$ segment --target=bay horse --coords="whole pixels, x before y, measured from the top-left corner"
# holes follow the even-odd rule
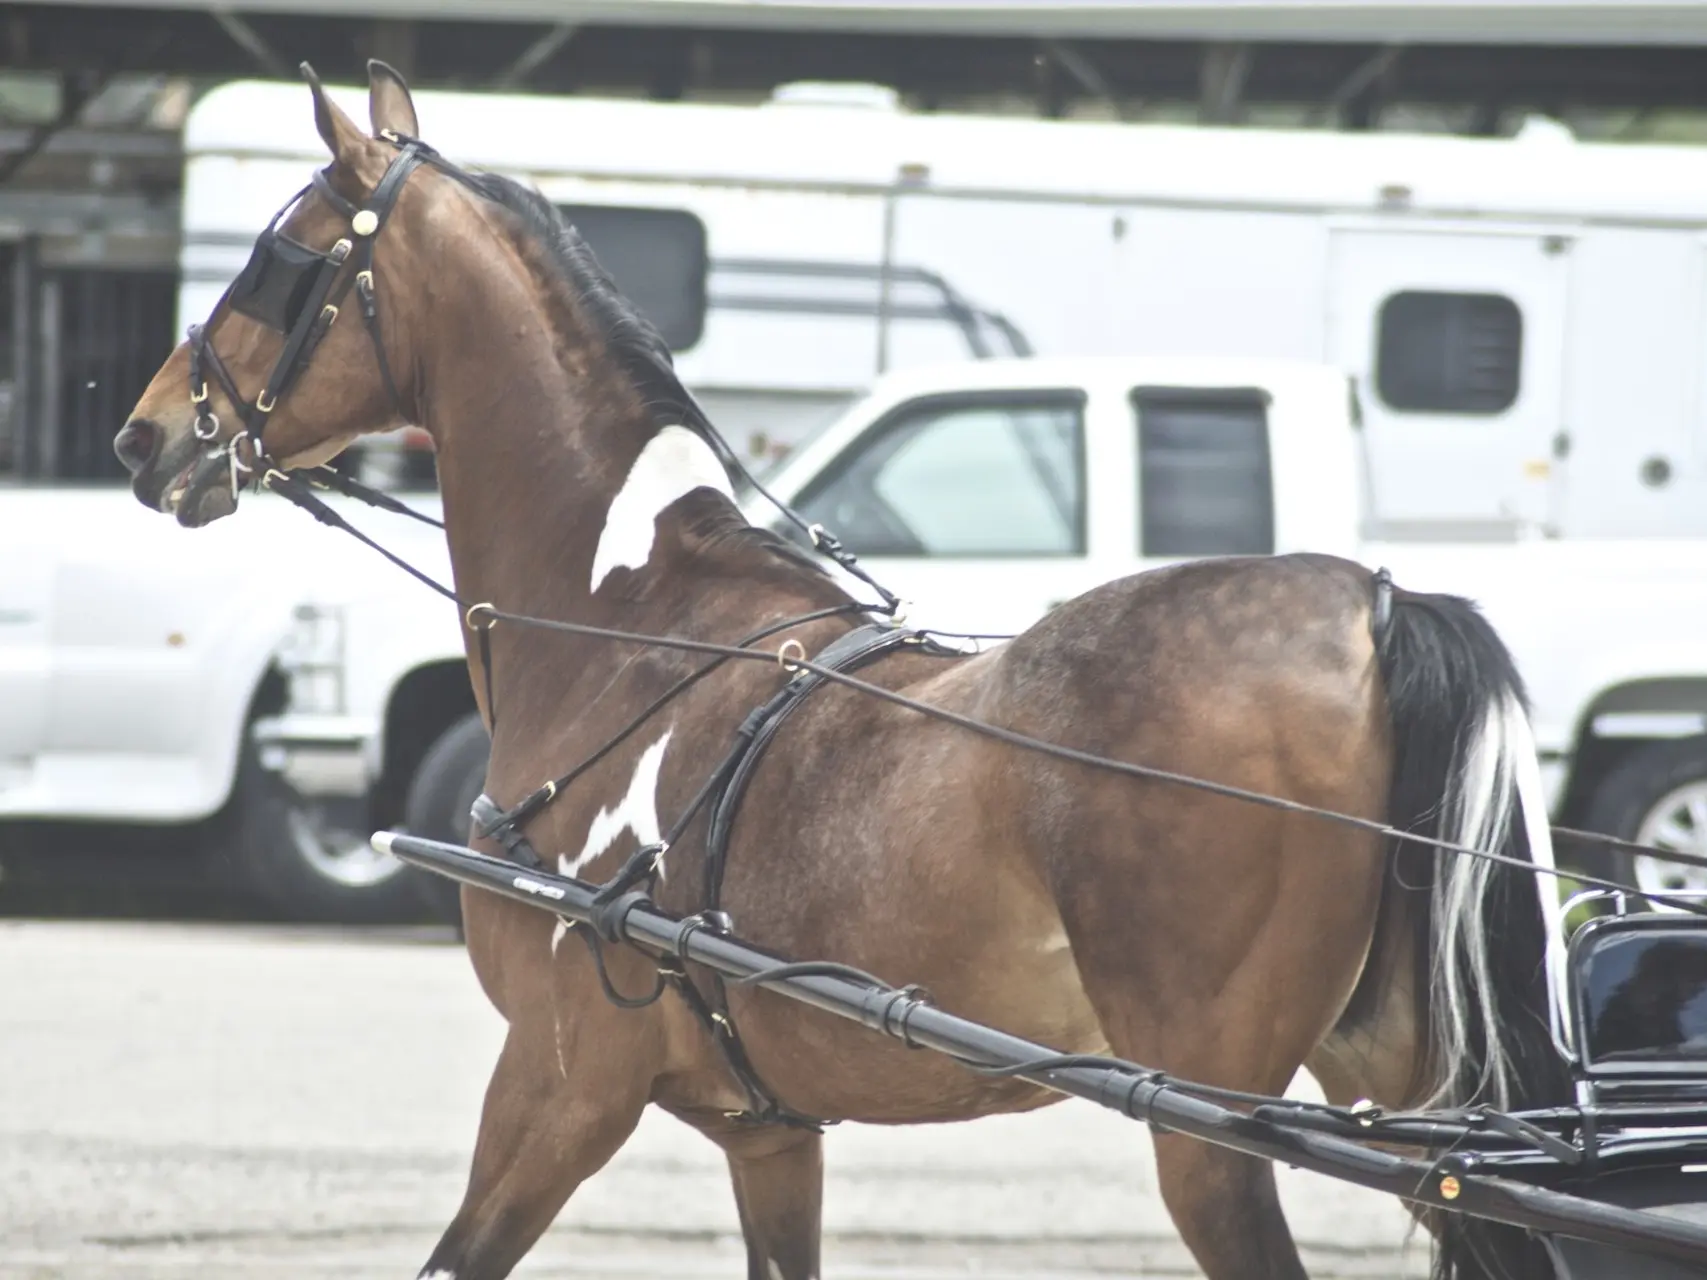
[[[1394,844],[1369,831],[1031,754],[838,687],[820,688],[783,725],[732,819],[721,903],[740,935],[783,954],[838,961],[928,989],[942,1008],[1068,1052],[1107,1052],[1215,1086],[1277,1095],[1306,1066],[1335,1103],[1549,1105],[1568,1101],[1568,1085],[1549,1035],[1539,878],[1519,868]],[[435,445],[457,598],[517,614],[721,642],[807,614],[766,641],[816,655],[856,628],[855,597],[807,551],[742,517],[710,425],[674,373],[668,349],[547,199],[506,177],[465,173],[423,147],[410,90],[392,68],[369,63],[370,133],[351,120],[304,67],[329,162],[262,236],[249,268],[157,373],[114,442],[140,502],[194,529],[235,511],[241,476],[325,463],[364,433],[417,423]],[[1549,864],[1552,854],[1521,682],[1505,646],[1470,601],[1385,588],[1366,566],[1322,554],[1198,560],[1110,582],[1063,604],[1009,643],[955,657],[905,645],[862,668],[862,677],[929,703],[1043,739]],[[1025,1081],[984,1077],[753,988],[726,997],[748,1068],[781,1109],[760,1114],[691,999],[707,978],[639,1009],[612,1004],[587,949],[547,914],[464,887],[466,946],[479,983],[509,1026],[486,1092],[464,1201],[420,1272],[437,1280],[496,1280],[517,1265],[579,1186],[621,1147],[650,1103],[705,1134],[726,1153],[752,1280],[808,1280],[820,1274],[821,1129],[805,1120],[919,1125],[1042,1108],[1060,1096]],[[470,617],[466,637],[471,686],[493,738],[487,792],[506,807],[615,734],[695,668],[685,654]],[[603,881],[682,814],[746,715],[789,679],[775,664],[737,663],[692,682],[525,823],[526,840],[566,873]],[[1167,1132],[1154,1143],[1161,1193],[1179,1232],[1209,1279],[1304,1276],[1268,1162]],[[1426,1215],[1443,1275],[1550,1276],[1541,1247],[1513,1229]],[[654,896],[673,913],[702,909],[707,823],[702,812],[661,857]],[[626,947],[603,953],[616,992],[646,991],[657,963]],[[508,846],[471,826],[474,847],[503,857]]]

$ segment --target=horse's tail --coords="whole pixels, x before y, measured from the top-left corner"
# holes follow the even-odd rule
[[[1552,1042],[1546,975],[1547,917],[1556,914],[1555,878],[1518,867],[1400,841],[1394,850],[1383,918],[1412,922],[1419,970],[1414,976],[1427,1045],[1421,1085],[1428,1106],[1487,1104],[1506,1109],[1568,1103],[1568,1073]],[[1394,592],[1390,617],[1377,608],[1375,640],[1392,725],[1393,761],[1388,820],[1400,829],[1552,867],[1550,832],[1524,687],[1509,651],[1475,606],[1461,597]],[[1518,1231],[1450,1214],[1437,1263],[1437,1275],[1552,1276],[1544,1255]]]

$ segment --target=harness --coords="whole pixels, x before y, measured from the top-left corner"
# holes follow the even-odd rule
[[[620,942],[622,917],[650,895],[637,886],[652,883],[663,856],[704,808],[710,809],[705,843],[701,910],[686,921],[682,942],[693,931],[731,934],[734,922],[720,907],[731,832],[741,801],[764,754],[789,716],[834,673],[850,673],[904,648],[934,656],[963,656],[922,633],[887,622],[868,622],[835,639],[811,660],[811,668],[790,665],[786,656],[780,659],[793,678],[743,719],[727,754],[663,840],[637,849],[618,872],[596,892],[592,931],[570,924],[590,948],[605,996],[621,1007],[637,1008],[652,1004],[668,986],[676,990],[717,1047],[729,1071],[749,1098],[746,1110],[726,1112],[727,1118],[748,1124],[774,1124],[819,1130],[828,1122],[797,1113],[778,1102],[750,1064],[729,1011],[724,978],[710,969],[708,991],[702,992],[685,969],[680,947],[659,966],[657,983],[648,995],[629,998],[614,989],[606,972],[600,942]],[[520,822],[543,806],[526,802],[507,812],[484,793],[475,801],[470,814],[481,835],[497,840],[513,859],[537,868],[545,864],[520,829]],[[548,784],[552,797],[562,792],[555,784]]]
[[[835,682],[1010,745],[1130,776],[1165,781],[1278,809],[1309,813],[1396,839],[1533,870],[1528,862],[1152,767],[1125,763],[1043,741],[906,697],[847,674],[904,646],[935,656],[962,656],[921,631],[902,628],[892,620],[858,626],[809,661],[797,641],[786,641],[775,657],[793,678],[742,722],[732,748],[663,841],[639,849],[596,895],[592,929],[574,927],[590,948],[605,996],[624,1008],[644,1007],[673,985],[708,1032],[749,1100],[748,1108],[727,1115],[742,1122],[820,1128],[823,1123],[777,1104],[751,1067],[729,1015],[723,978],[712,968],[709,998],[687,975],[683,952],[693,932],[728,933],[733,923],[719,907],[730,834],[742,796],[765,751],[788,716],[822,683]],[[442,523],[327,467],[286,473],[268,456],[263,439],[267,418],[295,383],[337,317],[350,288],[355,288],[383,380],[397,415],[407,417],[386,355],[373,275],[374,243],[411,172],[427,163],[484,197],[478,182],[419,140],[381,131],[399,153],[362,206],[337,194],[323,170],[315,172],[311,186],[349,220],[351,233],[323,252],[298,243],[275,228],[309,187],[304,187],[275,215],[221,301],[286,337],[263,391],[252,401],[245,399],[201,324],[189,329],[191,395],[197,435],[213,458],[228,458],[234,501],[247,475],[330,526],[347,532],[441,594],[462,605],[455,593],[367,536],[316,496],[313,487],[336,489],[369,504],[443,528]],[[471,810],[480,834],[496,839],[518,865],[545,865],[521,830],[526,822],[661,708],[728,658],[761,658],[748,646],[781,631],[838,614],[897,615],[901,603],[821,526],[807,523],[760,484],[701,414],[703,436],[722,461],[810,537],[813,547],[878,593],[883,605],[847,603],[770,624],[733,646],[503,614],[489,604],[466,607],[465,622],[478,632],[491,710],[490,625],[499,620],[719,656],[673,686],[569,773],[542,785],[507,811],[483,794]],[[658,968],[658,986],[647,997],[629,998],[611,988],[600,942],[621,942],[624,916],[650,897],[636,886],[654,881],[662,854],[708,803],[711,807],[705,850],[704,909],[680,923],[674,950]],[[1707,859],[1557,826],[1554,834],[1651,856],[1707,865]],[[243,418],[243,429],[221,444],[218,418],[208,406],[208,371]],[[1375,577],[1372,628],[1379,645],[1390,631],[1394,602],[1391,578],[1384,571]],[[1707,908],[1669,895],[1641,894],[1657,903],[1701,915]],[[1629,887],[1579,873],[1578,881],[1621,891]],[[890,998],[914,1001],[913,989],[900,989]]]
[[[425,143],[386,130],[379,135],[400,149],[366,202],[358,205],[337,193],[323,169],[278,210],[258,238],[250,258],[221,299],[233,310],[283,335],[286,341],[262,391],[252,401],[245,398],[202,324],[188,328],[191,399],[196,411],[194,433],[214,457],[228,458],[233,499],[249,476],[324,522],[347,531],[453,601],[457,596],[354,528],[313,493],[310,486],[336,489],[381,508],[444,527],[390,497],[324,466],[305,473],[283,471],[266,452],[264,435],[269,416],[297,382],[354,287],[392,408],[404,417],[404,406],[386,354],[373,271],[375,241],[414,169],[428,163],[481,195],[476,181]],[[592,950],[603,992],[622,1008],[644,1008],[673,986],[707,1032],[748,1099],[747,1110],[727,1113],[732,1120],[820,1129],[825,1122],[792,1111],[776,1101],[751,1066],[729,1013],[724,979],[710,969],[709,994],[699,990],[678,953],[659,968],[659,983],[647,997],[627,998],[610,986],[600,941],[618,942],[621,912],[648,896],[636,886],[654,881],[663,854],[708,804],[702,911],[686,922],[683,940],[694,930],[729,933],[733,923],[720,906],[730,835],[739,804],[765,751],[787,718],[833,672],[853,671],[904,647],[937,656],[962,656],[925,635],[887,620],[858,626],[824,648],[810,669],[787,660],[791,647],[799,661],[806,658],[797,641],[785,642],[778,659],[793,678],[741,722],[731,748],[663,841],[637,850],[597,895],[605,912],[594,933],[577,929]],[[546,864],[523,832],[523,825],[652,715],[719,663],[712,663],[673,687],[570,774],[541,786],[508,811],[482,793],[470,813],[482,835],[496,840],[516,863],[536,869]],[[809,533],[815,548],[879,592],[883,608],[851,602],[767,626],[748,640],[837,614],[897,613],[899,600],[870,577],[832,535],[775,504]],[[324,251],[300,244],[277,226],[311,188],[349,221],[351,232]],[[479,635],[490,713],[495,716],[489,641],[493,607],[477,605],[466,610],[465,621]],[[209,406],[209,373],[242,417],[242,429],[220,443],[221,422]],[[704,434],[720,458],[770,498],[714,430]]]
[[[706,841],[703,890],[706,913],[714,912],[726,923],[729,918],[719,910],[730,835],[741,800],[763,755],[788,717],[828,678],[822,672],[802,669],[785,686],[750,714],[737,732],[735,746],[718,772],[723,777],[712,802]],[[689,999],[689,1004],[711,1032],[733,1074],[749,1095],[749,1112],[730,1117],[756,1123],[777,1122],[798,1127],[821,1128],[823,1123],[782,1108],[767,1091],[747,1060],[728,1010],[724,979],[710,969],[710,1000]],[[868,624],[849,631],[815,656],[814,664],[829,671],[851,672],[908,645],[936,655],[954,655],[917,632],[886,624]],[[691,989],[691,979],[682,978],[677,985]]]

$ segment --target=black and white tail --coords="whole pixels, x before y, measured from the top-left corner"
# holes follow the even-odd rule
[[[1558,896],[1555,878],[1516,867],[1403,842],[1393,853],[1393,892],[1411,900],[1409,909],[1383,916],[1408,918],[1416,930],[1419,998],[1429,1044],[1426,1106],[1456,1106],[1486,1103],[1505,1110],[1568,1103],[1571,1083],[1554,1045],[1547,985],[1559,961]],[[1394,611],[1375,637],[1393,732],[1394,766],[1388,821],[1405,830],[1551,867],[1554,856],[1523,684],[1506,647],[1473,604],[1459,597],[1394,592]],[[1442,1237],[1436,1274],[1457,1277],[1551,1277],[1553,1271],[1539,1247],[1516,1231],[1454,1215]]]

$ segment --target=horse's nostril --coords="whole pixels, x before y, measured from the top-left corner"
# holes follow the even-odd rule
[[[156,424],[146,419],[133,419],[123,427],[114,440],[114,450],[122,464],[133,474],[142,470],[154,459],[160,446],[162,434]]]

